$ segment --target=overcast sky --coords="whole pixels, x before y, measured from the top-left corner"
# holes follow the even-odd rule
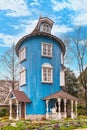
[[[0,55],[1,55],[14,43],[16,44],[19,39],[23,36],[30,33],[34,28],[35,27],[40,16],[44,17],[48,17],[54,21],[54,25],[52,30],[52,34],[56,35],[56,36],[60,37],[60,35],[65,35],[66,33],[70,33],[74,31],[73,28],[76,26],[82,26],[87,27],[87,0],[0,0]]]

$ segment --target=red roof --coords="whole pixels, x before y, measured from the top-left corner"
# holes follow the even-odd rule
[[[31,102],[31,100],[27,97],[23,91],[13,90],[12,92],[16,99],[21,102]]]
[[[42,99],[45,100],[53,99],[57,98],[61,98],[69,100],[79,101],[77,100],[79,99],[63,91],[59,91],[59,92],[52,94]]]

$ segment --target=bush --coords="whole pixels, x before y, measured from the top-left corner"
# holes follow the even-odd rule
[[[5,127],[4,127],[0,130],[16,130],[15,127],[11,126],[7,126]]]
[[[86,108],[83,106],[79,105],[78,108],[78,115],[86,115]]]
[[[0,117],[7,116],[8,114],[8,110],[7,109],[3,109],[1,110],[0,111]]]

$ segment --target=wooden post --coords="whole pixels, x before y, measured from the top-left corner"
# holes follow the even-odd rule
[[[46,100],[46,119],[49,119],[48,108],[48,104],[49,100]]]
[[[17,113],[16,120],[19,120],[19,107],[18,109],[19,105],[18,101],[16,101],[17,109]]]
[[[75,114],[76,112],[75,116],[77,117],[77,101],[75,101]]]
[[[67,117],[66,110],[66,99],[64,99],[64,117],[66,118]]]
[[[12,99],[9,100],[10,107],[10,111],[9,120],[10,120],[14,119],[12,117]]]
[[[73,107],[73,100],[71,100],[71,118],[73,119],[74,118]]]
[[[57,109],[59,110],[58,114],[58,118],[61,119],[61,112],[60,108],[61,98],[59,98],[57,99],[59,108]]]

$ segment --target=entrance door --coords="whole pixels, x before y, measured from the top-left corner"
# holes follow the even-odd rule
[[[25,103],[23,102],[21,102],[21,118],[25,118]]]

